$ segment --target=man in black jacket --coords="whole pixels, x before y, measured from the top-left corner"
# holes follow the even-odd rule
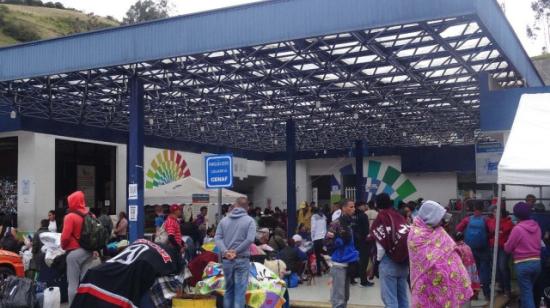
[[[354,240],[356,249],[359,251],[359,260],[355,266],[356,272],[351,282],[352,284],[356,284],[355,278],[359,277],[361,287],[368,287],[374,285],[374,283],[367,280],[367,270],[369,259],[369,252],[370,248],[366,240],[369,233],[369,221],[368,217],[365,213],[366,207],[366,203],[361,201],[356,204],[356,209],[355,213],[352,217],[352,229],[354,233]]]

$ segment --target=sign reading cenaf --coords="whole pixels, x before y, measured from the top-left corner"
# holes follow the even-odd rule
[[[227,155],[213,155],[205,157],[205,178],[206,188],[229,188],[233,186],[233,159],[232,155],[225,154]]]

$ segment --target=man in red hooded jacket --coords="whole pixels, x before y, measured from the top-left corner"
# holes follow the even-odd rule
[[[79,242],[84,220],[83,216],[88,214],[89,210],[85,204],[84,192],[77,191],[68,196],[68,203],[69,213],[64,218],[63,230],[61,236],[61,248],[67,252],[66,262],[67,266],[68,296],[70,306],[76,294],[76,291],[80,282],[80,278],[82,278],[92,262],[93,252],[81,248]]]

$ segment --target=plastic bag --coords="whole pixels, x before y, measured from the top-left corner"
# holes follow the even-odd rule
[[[26,308],[34,306],[35,298],[35,284],[31,279],[15,277],[16,276],[9,276],[3,283],[1,293],[0,307],[13,308]]]

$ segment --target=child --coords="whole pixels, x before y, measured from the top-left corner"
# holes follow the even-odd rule
[[[479,277],[478,272],[475,261],[472,251],[470,247],[464,243],[464,237],[463,233],[459,232],[455,234],[455,239],[457,246],[456,248],[457,252],[461,258],[464,265],[470,276],[471,280],[471,286],[474,293],[473,299],[476,299],[481,288],[480,280]]]
[[[205,236],[203,242],[206,243],[214,242],[214,238],[216,230],[213,226],[209,228],[208,228]]]

